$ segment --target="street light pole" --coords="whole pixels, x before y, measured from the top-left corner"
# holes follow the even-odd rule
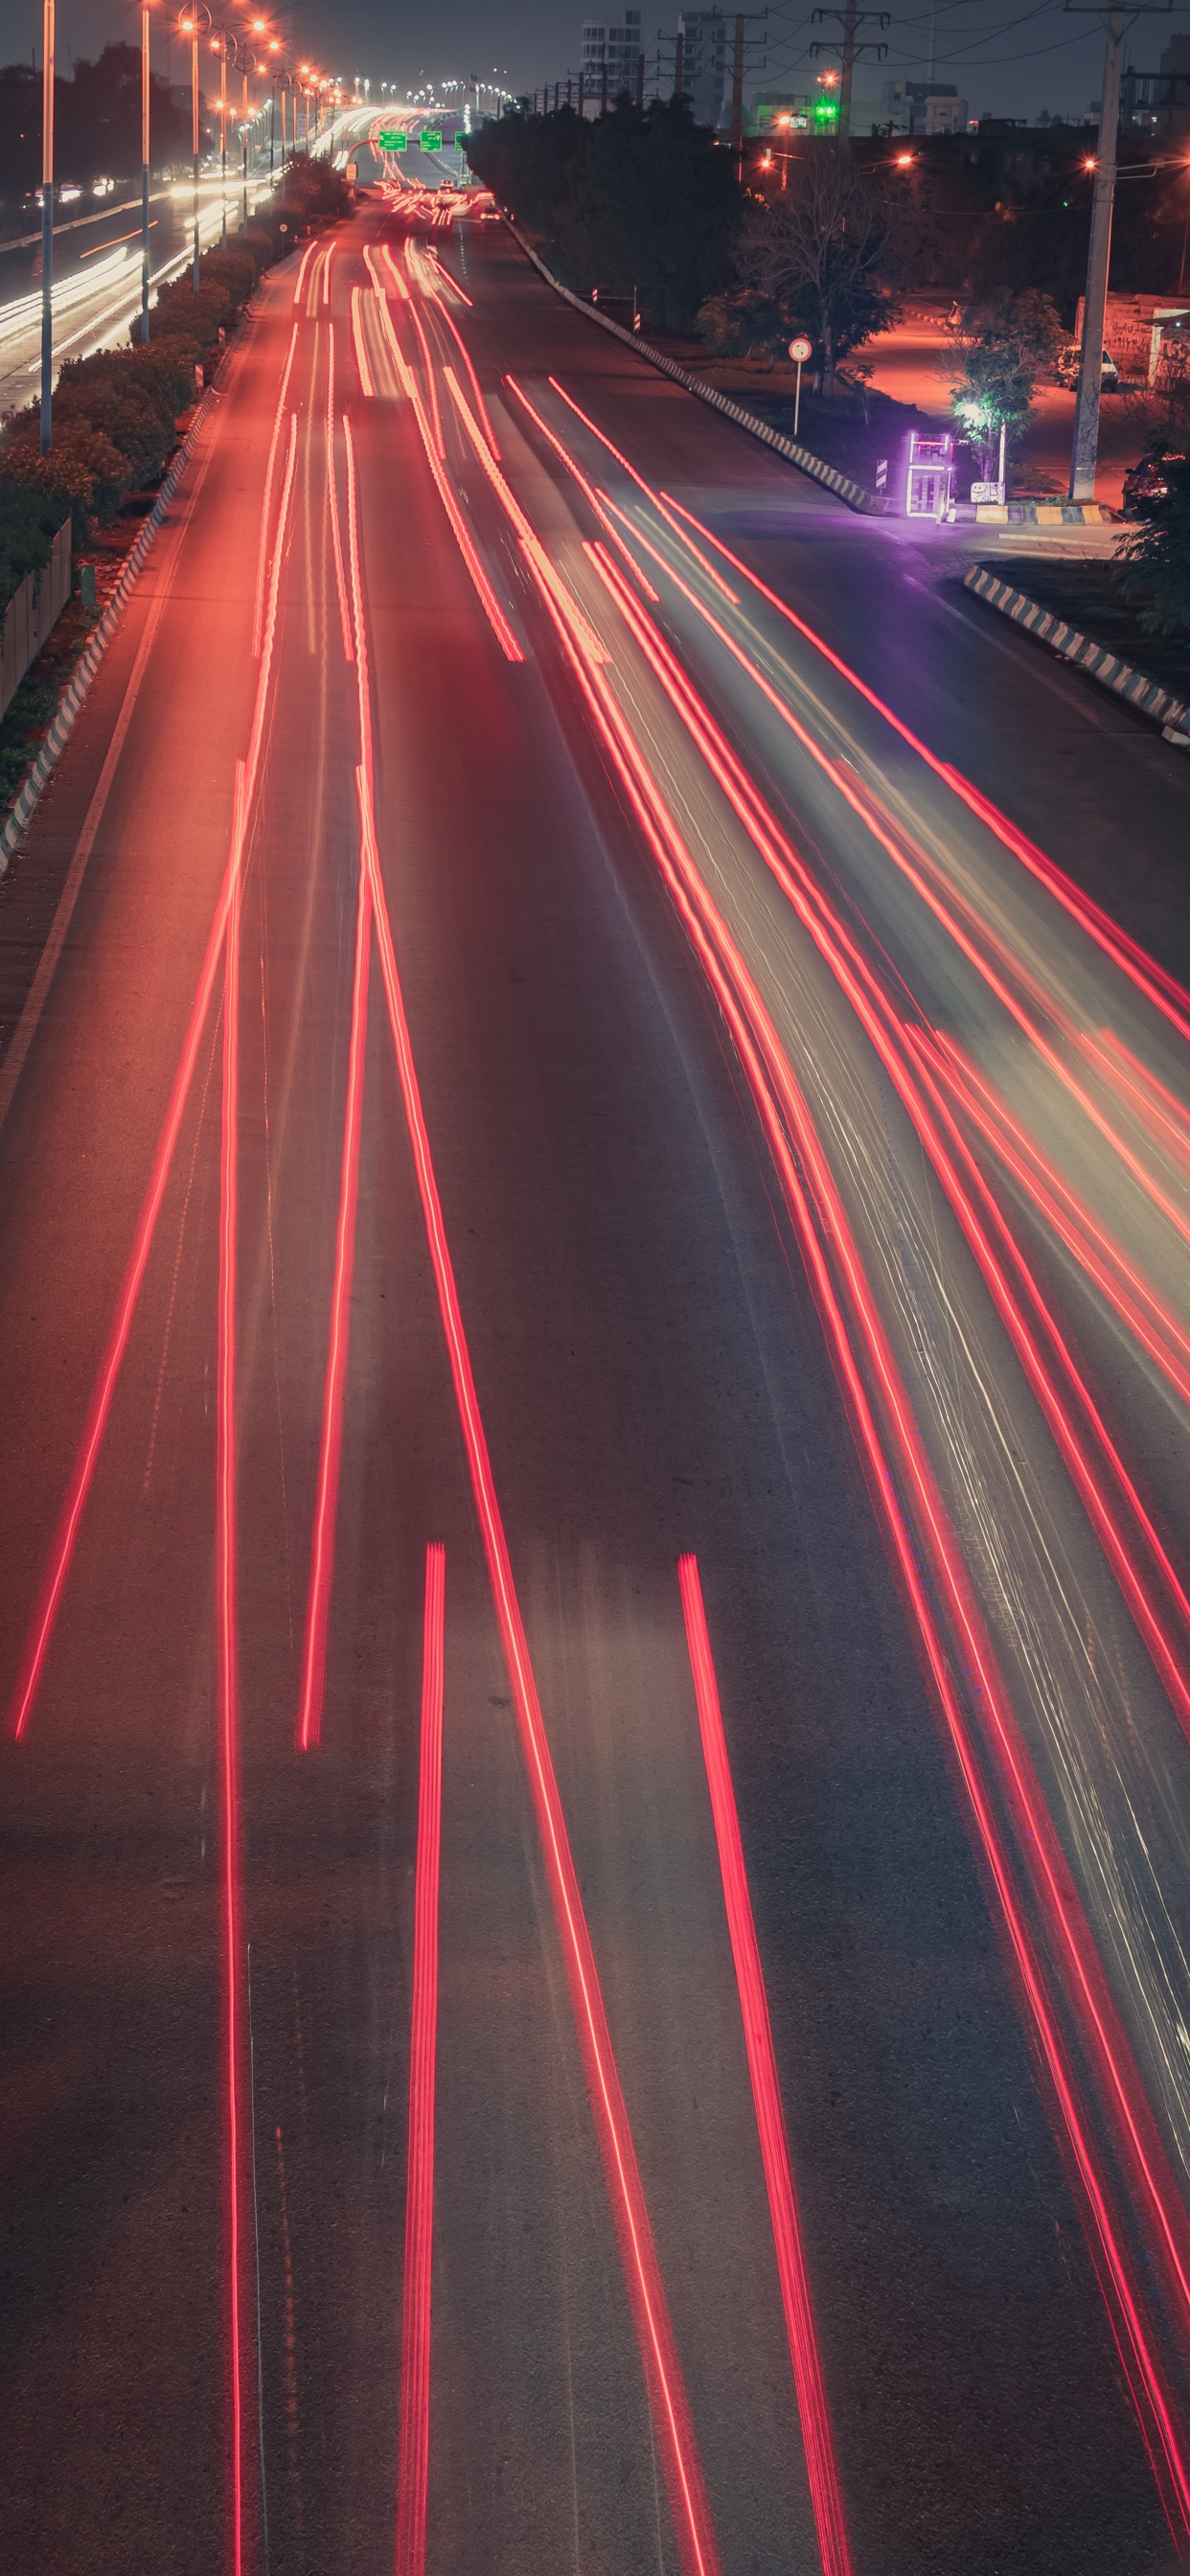
[[[150,25],[148,0],[144,0],[141,11],[142,67],[142,268],[141,333],[142,343],[147,343],[150,335],[149,307],[150,268],[149,219],[150,177],[150,102],[151,98]]]
[[[1168,14],[1171,0],[1133,0],[1127,11],[1117,0],[1108,8],[1098,145],[1096,158],[1078,389],[1076,399],[1069,491],[1071,501],[1093,501],[1095,494],[1106,309],[1109,275],[1124,30],[1138,14]],[[1071,14],[1101,14],[1084,6],[1084,0],[1065,0]]]
[[[1108,16],[1098,144],[1094,180],[1080,366],[1073,435],[1069,496],[1074,501],[1094,500],[1095,492],[1102,381],[1102,366],[1116,168],[1119,103],[1125,21],[1124,8],[1113,5]]]
[[[53,267],[55,19],[55,0],[43,0],[43,141],[42,164],[42,293],[40,449],[42,456],[50,451],[52,430],[53,333],[52,291]]]

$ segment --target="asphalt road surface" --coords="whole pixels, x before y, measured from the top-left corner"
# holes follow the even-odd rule
[[[947,550],[854,518],[555,298],[499,228],[448,222],[408,189],[272,274],[221,378],[185,483],[0,898],[0,1338],[5,2050],[2,2565],[17,2572],[491,2576],[1150,2576],[1190,2548],[1190,1927],[1185,1434],[1190,1387],[1187,775],[1178,752],[976,609]]]

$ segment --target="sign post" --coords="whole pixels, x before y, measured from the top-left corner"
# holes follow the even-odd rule
[[[795,404],[794,437],[796,441],[798,435],[800,418],[800,402],[802,366],[812,356],[812,344],[808,339],[799,336],[789,343],[789,355],[796,365],[797,369]]]

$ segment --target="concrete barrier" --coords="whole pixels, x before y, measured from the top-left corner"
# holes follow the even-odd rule
[[[1190,705],[1121,658],[1001,578],[988,566],[972,564],[964,576],[965,587],[1087,673],[1093,679],[1160,724],[1167,739],[1190,742]]]

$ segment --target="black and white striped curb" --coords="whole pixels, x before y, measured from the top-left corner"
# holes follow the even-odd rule
[[[54,720],[0,832],[0,876],[4,873],[67,740],[98,667],[176,491],[212,399],[212,388],[206,389],[190,427],[162,483],[158,496],[126,561],[118,583],[74,671]]]
[[[813,454],[693,375],[635,333],[629,331],[560,283],[511,222],[508,226],[519,246],[549,285],[579,312],[611,333],[642,358],[826,486],[853,509],[868,515],[885,515],[892,506],[887,497],[872,494]]]
[[[1136,709],[1160,724],[1169,739],[1190,738],[1190,706],[1144,673],[1079,631],[1076,627],[1002,579],[987,566],[972,563],[964,576],[965,587],[1076,665],[1103,686],[1126,699]]]

